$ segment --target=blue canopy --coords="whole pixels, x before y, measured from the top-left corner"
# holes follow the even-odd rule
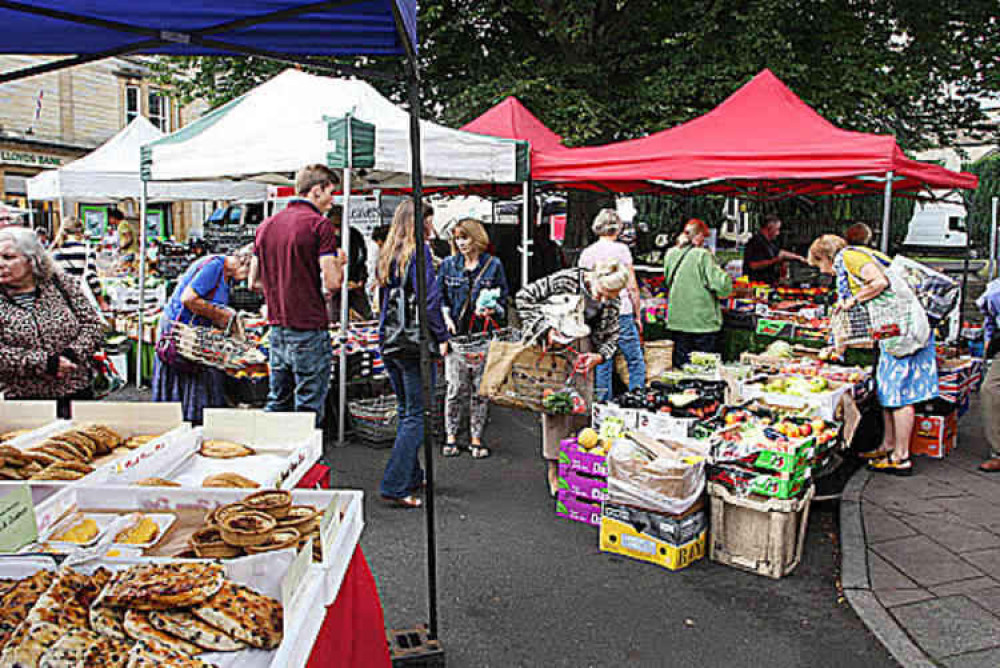
[[[253,51],[292,56],[411,55],[416,47],[416,0],[374,0],[322,2],[287,0],[228,0],[210,3],[203,0],[26,0],[15,2],[0,0],[0,24],[3,28],[0,53],[33,54],[120,55],[128,53],[148,53],[182,55],[211,55],[246,54]]]

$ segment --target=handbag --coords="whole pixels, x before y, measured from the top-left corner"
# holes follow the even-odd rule
[[[384,336],[382,344],[382,356],[411,359],[419,357],[420,352],[420,331],[416,295],[407,295],[403,285],[399,285],[390,289],[390,293],[387,299],[384,323]]]

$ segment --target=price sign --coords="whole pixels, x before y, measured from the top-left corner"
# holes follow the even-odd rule
[[[17,487],[0,499],[0,552],[13,552],[36,540],[38,536],[38,530],[30,488],[25,484]]]

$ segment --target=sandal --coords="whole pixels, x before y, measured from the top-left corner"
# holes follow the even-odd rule
[[[491,453],[489,448],[481,444],[479,445],[471,445],[471,454],[474,459],[484,459],[489,457]]]
[[[895,461],[890,454],[882,459],[869,461],[867,467],[870,471],[890,474],[900,476],[909,476],[913,474],[913,465],[909,457],[901,461]]]
[[[870,451],[859,453],[857,455],[860,459],[867,460],[877,460],[886,458],[893,452],[892,448],[882,449],[884,448],[877,448]]]
[[[460,450],[457,444],[446,444],[442,449],[442,456],[447,457],[456,457],[460,455]]]
[[[382,499],[390,505],[403,508],[412,509],[417,509],[422,507],[423,503],[420,498],[410,495],[403,497],[392,497],[383,495]]]

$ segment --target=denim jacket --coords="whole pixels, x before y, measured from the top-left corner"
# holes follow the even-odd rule
[[[468,333],[470,317],[475,311],[476,302],[482,289],[500,288],[496,320],[505,319],[505,304],[509,294],[509,290],[502,263],[498,258],[484,252],[480,256],[476,268],[470,272],[466,272],[464,256],[457,254],[447,257],[442,263],[438,272],[438,279],[442,289],[442,308],[455,323],[458,333],[463,334]]]

